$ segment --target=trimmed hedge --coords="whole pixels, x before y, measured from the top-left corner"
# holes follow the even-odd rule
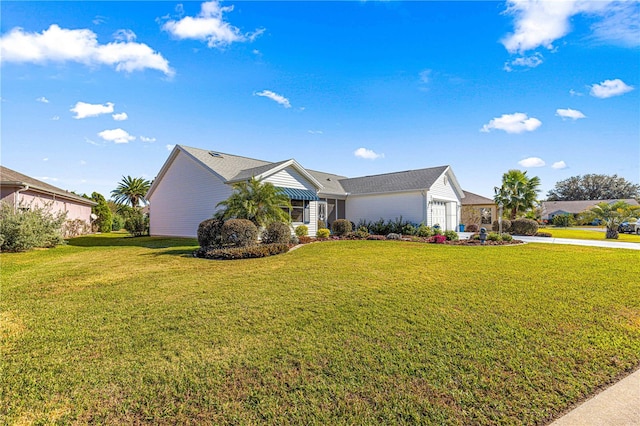
[[[295,228],[295,235],[299,237],[308,235],[308,227],[305,225],[300,225]]]
[[[321,239],[326,239],[330,236],[330,232],[329,229],[325,228],[321,228],[323,229],[318,229],[316,233],[316,238]],[[299,240],[302,241],[302,238]]]
[[[224,223],[224,221],[220,219],[211,218],[213,219],[208,219],[201,222],[198,227],[197,234],[198,242],[201,247],[209,247],[214,246],[218,247],[222,245],[221,232],[222,226]]]
[[[222,244],[237,247],[247,247],[256,244],[258,236],[258,230],[254,223],[247,219],[230,219],[225,221],[221,229],[221,236]]]
[[[271,222],[262,233],[262,240],[263,244],[272,244],[276,243],[285,244],[290,242],[291,236],[291,230],[288,224],[281,222]]]
[[[517,219],[511,223],[511,229],[510,233],[514,235],[534,236],[537,232],[539,227],[538,223],[535,220],[522,218],[523,219]]]
[[[502,232],[511,232],[512,224],[512,222],[508,219],[502,219]],[[499,232],[499,224],[498,220],[497,220],[493,222],[492,226],[492,230],[496,232]]]
[[[259,244],[241,247],[199,249],[194,253],[196,257],[208,259],[225,260],[235,260],[242,259],[259,258],[271,256],[288,252],[289,248],[288,244],[276,243],[274,244]]]
[[[352,231],[352,226],[351,222],[345,219],[338,219],[332,223],[332,228],[333,234],[337,236],[341,236],[346,234]]]

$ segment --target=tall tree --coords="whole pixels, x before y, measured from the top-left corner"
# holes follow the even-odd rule
[[[147,203],[145,196],[149,189],[151,184],[151,182],[142,178],[133,178],[130,176],[123,177],[116,189],[111,192],[111,194],[116,202],[120,204],[129,204],[134,208],[138,208],[141,202],[145,204]]]
[[[631,206],[623,201],[618,201],[614,203],[601,202],[588,210],[587,215],[602,220],[606,227],[606,239],[618,239],[618,226],[623,222],[633,217],[634,212],[638,211],[640,207],[636,206]]]
[[[99,232],[106,233],[111,232],[112,228],[113,219],[111,210],[110,210],[106,200],[102,194],[94,192],[90,195],[92,200],[98,203],[96,206],[92,207],[92,213],[95,214],[98,218],[93,222]]]
[[[283,208],[291,209],[290,199],[272,184],[268,182],[264,183],[254,177],[246,181],[233,184],[233,194],[226,200],[218,203],[216,207],[225,207],[215,215],[225,220],[230,218],[247,219],[252,221],[258,226],[266,227],[270,223],[275,221],[290,222],[290,216]]]
[[[540,179],[536,176],[529,178],[526,171],[524,172],[514,169],[503,174],[501,187],[494,187],[495,194],[494,200],[497,204],[502,203],[505,209],[510,210],[510,216],[511,220],[515,220],[519,214],[535,207],[537,200],[537,194],[539,191]]]
[[[617,175],[587,174],[583,176],[574,176],[556,183],[554,188],[548,192],[547,197],[548,201],[596,200],[628,199],[640,197],[640,185],[634,184]]]

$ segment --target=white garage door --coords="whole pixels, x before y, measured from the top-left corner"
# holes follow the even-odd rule
[[[441,229],[444,230],[446,229],[446,206],[445,202],[438,201],[434,201],[432,207],[432,215],[433,213],[432,221],[432,225],[439,224]]]

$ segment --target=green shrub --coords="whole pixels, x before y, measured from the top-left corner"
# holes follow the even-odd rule
[[[117,214],[114,214],[112,218],[112,230],[114,231],[118,231],[122,229],[123,229],[125,220],[121,215]]]
[[[416,235],[419,237],[430,237],[434,235],[434,233],[432,229],[428,226],[427,227],[424,223],[420,224],[416,231]]]
[[[512,222],[508,219],[502,219],[502,232],[511,232],[512,226]],[[492,230],[498,232],[499,232],[499,224],[498,220],[497,220],[493,222],[492,226]]]
[[[511,229],[510,234],[517,235],[534,236],[538,230],[538,224],[535,220],[522,218],[521,219],[517,219],[511,223]]]
[[[552,223],[554,226],[561,227],[567,227],[572,226],[576,224],[576,221],[572,214],[564,214],[562,215],[557,215],[553,217]]]
[[[208,259],[229,260],[245,259],[254,258],[261,258],[288,252],[289,248],[288,244],[278,243],[272,244],[257,244],[239,247],[213,248],[205,249],[201,248],[195,251],[195,256]],[[242,219],[230,219],[233,220],[244,220]]]
[[[502,241],[502,239],[501,235],[495,232],[490,232],[487,236],[487,240],[492,241]]]
[[[76,219],[72,220],[65,221],[62,227],[62,233],[65,238],[73,238],[82,235],[90,233],[90,225],[85,221],[80,219]]]
[[[51,212],[50,205],[39,207],[30,206],[22,209],[17,209],[6,203],[0,203],[0,237],[1,241],[0,251],[17,252],[26,251],[35,248],[47,248],[63,243],[63,225],[66,219],[66,212]]]
[[[93,222],[96,230],[102,233],[108,233],[112,231],[113,223],[113,218],[112,213],[110,209],[104,196],[97,192],[93,192],[90,199],[98,203],[97,205],[92,207],[92,213],[96,215],[97,219]]]
[[[338,219],[332,223],[332,228],[333,234],[337,236],[341,236],[347,234],[347,233],[352,231],[352,226],[351,222],[345,219]]]
[[[321,239],[326,239],[330,236],[330,232],[329,229],[325,228],[321,228],[323,229],[318,229],[316,233],[316,238]],[[302,241],[302,237],[300,240]]]
[[[326,222],[322,220],[318,220],[317,223],[317,229],[326,229],[327,227]]]
[[[410,223],[405,223],[402,227],[401,231],[402,235],[413,236],[417,234],[417,227]]]
[[[245,247],[256,244],[258,235],[258,230],[255,224],[251,221],[247,219],[230,219],[225,221],[221,229],[221,234],[222,244],[237,247]]]
[[[211,247],[220,247],[222,244],[222,226],[225,222],[223,220],[214,218],[203,220],[199,225],[197,232],[197,237],[199,245],[204,248]]]
[[[552,237],[552,234],[547,232],[538,232],[534,235],[537,237]]]
[[[308,234],[308,227],[305,225],[300,225],[295,228],[295,235],[299,237],[302,236],[307,236]]]
[[[291,238],[291,230],[289,225],[285,223],[281,222],[271,222],[262,233],[262,244],[273,244],[277,243],[282,244],[286,244],[290,242]]]
[[[354,232],[355,236],[359,239],[367,239],[369,236],[370,235],[367,228],[363,226],[361,226]]]
[[[445,231],[443,235],[446,237],[446,240],[451,241],[455,241],[459,240],[459,236],[458,235],[455,231],[451,230],[447,230],[449,231]]]
[[[506,233],[502,233],[500,236],[502,240],[502,241],[509,242],[513,240],[513,238],[510,234]]]
[[[124,227],[131,235],[135,237],[144,236],[149,234],[149,217],[141,212],[139,209],[135,209],[130,212],[128,216],[125,220]]]

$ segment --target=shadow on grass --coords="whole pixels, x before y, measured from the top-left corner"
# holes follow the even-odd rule
[[[197,240],[193,238],[155,237],[132,237],[125,233],[110,233],[108,234],[97,234],[78,237],[67,240],[68,245],[80,247],[141,247],[153,249],[163,249],[175,247],[176,250],[167,251],[163,252],[170,255],[172,251],[176,254],[191,253],[198,245]],[[186,249],[177,249],[178,247],[185,247],[187,246],[194,247]]]

